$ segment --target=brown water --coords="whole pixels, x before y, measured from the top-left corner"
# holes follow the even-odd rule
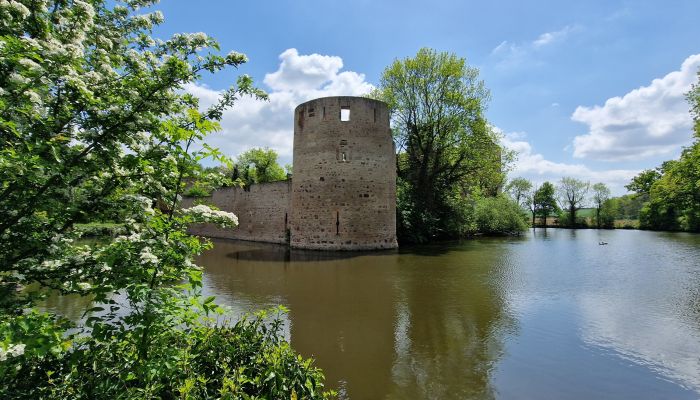
[[[328,385],[338,390],[342,399],[461,399],[465,398],[542,399],[700,399],[700,235],[628,231],[562,230],[550,229],[514,239],[486,239],[376,253],[328,253],[288,251],[284,247],[246,242],[215,241],[215,247],[199,260],[205,267],[205,291],[240,313],[283,304],[291,310],[285,318],[285,333],[296,350],[313,358],[325,372]],[[610,245],[599,246],[601,239]]]

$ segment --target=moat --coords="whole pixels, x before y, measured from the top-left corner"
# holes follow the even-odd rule
[[[282,246],[216,239],[214,249],[203,255],[205,292],[219,296],[217,301],[241,313],[282,304],[291,310],[285,318],[285,335],[302,355],[314,357],[327,376],[327,385],[339,391],[341,399],[462,399],[466,398],[615,399],[698,399],[700,390],[700,235],[656,232],[539,229],[520,238],[484,238],[455,243],[369,253],[331,253],[289,250]],[[67,304],[53,304],[65,312]]]

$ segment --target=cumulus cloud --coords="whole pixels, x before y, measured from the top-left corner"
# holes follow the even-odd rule
[[[572,115],[572,120],[588,125],[589,133],[574,137],[574,157],[613,161],[635,160],[658,155],[667,155],[677,151],[691,141],[692,122],[685,97],[692,84],[697,78],[697,72],[700,67],[700,54],[689,56],[682,64],[680,70],[672,72],[661,78],[653,80],[650,85],[638,88],[622,96],[608,99],[603,106],[579,106]]]
[[[639,170],[630,170],[618,169],[599,171],[594,170],[583,164],[573,164],[556,162],[546,159],[542,154],[535,152],[532,146],[526,139],[526,135],[521,132],[507,133],[502,136],[501,143],[504,147],[517,153],[517,160],[513,170],[508,174],[512,177],[520,176],[539,184],[548,181],[556,184],[563,176],[572,177],[593,183],[602,182],[609,186],[614,195],[620,195],[625,193],[624,185],[628,184],[631,178],[638,174]]]
[[[208,143],[220,149],[227,155],[234,156],[253,147],[269,147],[278,152],[282,163],[292,163],[293,129],[293,110],[299,104],[318,97],[342,95],[357,96],[369,93],[374,87],[365,80],[365,75],[351,71],[341,71],[343,64],[341,57],[315,54],[301,55],[293,48],[284,51],[279,57],[281,61],[277,71],[266,74],[263,82],[270,88],[268,101],[259,101],[248,98],[241,99],[230,109],[224,112],[221,124],[222,130],[206,139]],[[189,84],[184,89],[200,98],[200,106],[205,107],[216,102],[222,92],[201,85]]]

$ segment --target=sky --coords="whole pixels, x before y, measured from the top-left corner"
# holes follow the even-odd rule
[[[414,56],[421,46],[454,53],[478,69],[492,96],[485,114],[492,125],[503,134],[502,144],[519,154],[508,176],[522,176],[538,183],[548,180],[554,183],[564,176],[608,184],[616,196],[625,193],[624,185],[641,170],[655,167],[665,160],[676,158],[692,138],[692,123],[685,97],[700,68],[700,0],[635,1],[597,0],[578,1],[463,1],[297,0],[293,1],[163,0],[154,8],[163,11],[166,21],[154,33],[162,39],[179,32],[203,32],[218,39],[223,54],[233,50],[247,54],[249,62],[237,70],[229,70],[185,87],[201,98],[204,105],[209,104],[241,74],[252,75],[257,85],[269,93],[269,102],[243,99],[223,116],[222,130],[208,141],[232,157],[252,147],[269,147],[279,152],[281,164],[292,163],[293,110],[296,105],[314,98],[333,95],[364,95],[379,83],[382,71],[394,60]]]

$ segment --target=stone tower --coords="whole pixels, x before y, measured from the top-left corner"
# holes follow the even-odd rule
[[[290,229],[290,246],[296,248],[340,250],[385,249],[397,247],[395,206],[396,202],[396,173],[395,150],[389,125],[389,115],[387,105],[379,101],[358,97],[328,97],[313,100],[299,105],[295,110],[293,164]]]

